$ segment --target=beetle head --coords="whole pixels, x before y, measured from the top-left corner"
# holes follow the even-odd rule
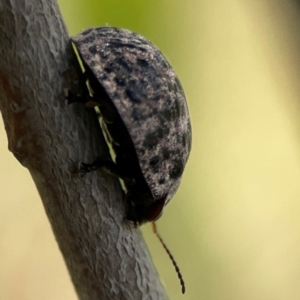
[[[151,196],[147,195],[146,193],[142,194],[137,193],[129,191],[126,197],[126,202],[128,206],[127,209],[127,219],[136,223],[140,225],[147,222],[152,222],[158,219],[162,214],[165,203],[167,197],[165,196],[159,199],[155,199]]]

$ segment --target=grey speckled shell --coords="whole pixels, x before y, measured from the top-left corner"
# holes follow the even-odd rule
[[[155,199],[161,198],[167,195],[166,203],[172,198],[179,186],[182,174],[191,149],[191,132],[190,119],[183,89],[175,73],[164,56],[155,46],[142,36],[128,30],[110,27],[88,29],[72,39],[77,48],[84,63],[89,67],[108,94],[118,111],[133,141],[143,175]]]

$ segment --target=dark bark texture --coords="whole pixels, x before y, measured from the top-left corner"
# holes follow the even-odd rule
[[[117,179],[101,171],[92,173],[81,179],[76,172],[79,161],[91,162],[98,157],[110,156],[95,113],[79,104],[66,106],[64,102],[64,88],[71,88],[79,91],[79,78],[80,70],[76,67],[75,58],[70,45],[68,34],[57,4],[55,0],[0,0],[0,107],[8,139],[9,149],[23,166],[28,168],[43,202],[49,220],[72,279],[79,298],[83,300],[110,299],[163,299],[167,298],[159,280],[158,275],[152,263],[139,229],[134,228],[124,219],[125,209],[122,190]]]

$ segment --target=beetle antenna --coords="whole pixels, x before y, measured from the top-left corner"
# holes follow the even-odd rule
[[[185,292],[185,284],[182,275],[178,266],[174,258],[164,242],[161,237],[157,230],[157,228],[155,222],[152,222],[152,228],[153,232],[157,237],[161,243],[167,253],[169,257],[172,262],[173,266],[174,266],[180,282],[182,289],[182,294],[186,293]]]

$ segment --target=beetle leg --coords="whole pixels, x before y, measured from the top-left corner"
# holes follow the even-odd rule
[[[67,105],[74,103],[82,103],[86,105],[88,107],[93,107],[97,105],[98,105],[95,100],[94,97],[92,97],[90,93],[90,89],[87,84],[88,84],[88,80],[86,72],[85,71],[82,75],[82,83],[83,85],[82,92],[80,95],[76,95],[73,93],[68,89],[67,88],[64,90],[66,106]]]
[[[82,177],[87,173],[100,169],[104,170],[108,173],[115,176],[120,178],[126,182],[127,184],[131,185],[135,184],[135,179],[131,178],[127,176],[126,172],[111,160],[107,159],[98,159],[94,161],[94,162],[90,164],[81,162],[79,166],[79,173]]]
[[[67,89],[64,90],[65,98],[65,104],[68,105],[74,103],[85,103],[84,97],[77,95],[76,95],[69,90]]]

